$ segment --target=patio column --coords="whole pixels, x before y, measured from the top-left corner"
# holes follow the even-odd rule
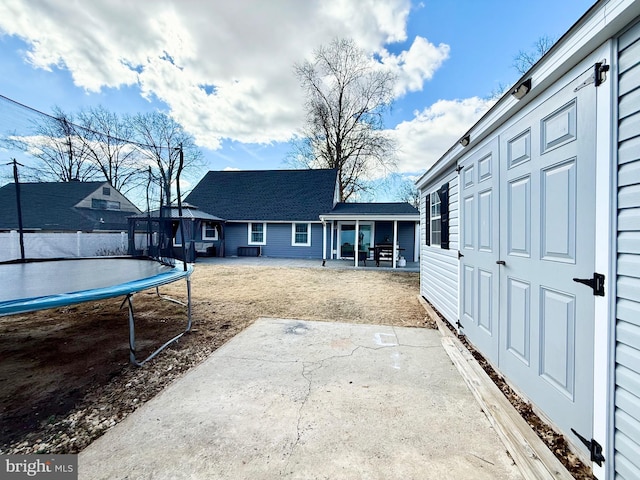
[[[322,228],[323,241],[323,245],[322,249],[323,255],[323,264],[324,266],[327,257],[326,252],[326,248],[327,244],[326,239],[327,230],[325,221],[323,221],[322,224],[323,230]]]
[[[414,257],[413,255],[414,262],[419,262],[420,252],[420,224],[419,222],[415,222],[414,227]]]
[[[356,268],[360,265],[358,265],[359,249],[359,221],[360,220],[356,219],[355,224],[355,231],[354,252],[354,260],[355,266]]]
[[[393,237],[392,258],[392,268],[396,268],[397,259],[398,237],[398,221],[394,219],[393,228]]]
[[[331,234],[330,243],[330,248],[331,248],[329,257],[330,259],[334,259],[333,252],[335,247],[334,244],[334,235],[335,223],[332,219],[330,226],[330,236]]]

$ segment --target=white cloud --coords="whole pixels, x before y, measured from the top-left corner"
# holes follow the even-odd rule
[[[215,149],[220,147],[222,139],[265,144],[287,140],[302,122],[302,93],[293,72],[293,64],[309,57],[315,48],[337,37],[353,37],[361,47],[380,54],[386,65],[399,73],[398,95],[419,90],[448,56],[447,45],[435,46],[422,37],[415,38],[408,50],[392,55],[384,47],[390,43],[407,41],[406,26],[411,6],[409,0],[281,0],[275,3],[256,0],[238,0],[231,2],[205,2],[198,0],[99,0],[80,2],[3,0],[0,4],[0,33],[19,36],[31,46],[25,57],[35,68],[68,68],[76,85],[92,93],[104,88],[139,85],[142,95],[165,102],[174,118],[193,134],[200,145]]]
[[[400,123],[390,132],[401,147],[398,153],[398,172],[411,172],[424,171],[434,164],[493,104],[496,100],[486,100],[476,97],[463,100],[440,100],[431,106],[421,111],[417,112],[412,120]]]
[[[409,91],[420,91],[425,81],[431,79],[436,71],[449,56],[450,47],[444,43],[437,46],[429,42],[424,37],[417,36],[409,49],[404,51],[397,55],[390,54],[385,50],[382,54],[382,62],[398,74],[398,81],[396,87],[396,96],[398,97],[403,95]]]

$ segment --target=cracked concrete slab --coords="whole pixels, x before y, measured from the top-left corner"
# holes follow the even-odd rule
[[[442,347],[437,330],[263,318],[237,336],[83,451],[79,457],[79,479],[402,479],[517,479],[521,475]]]

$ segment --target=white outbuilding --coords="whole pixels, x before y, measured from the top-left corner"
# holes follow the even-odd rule
[[[596,478],[640,479],[640,0],[600,0],[454,145],[417,182],[421,195],[421,293],[534,407],[536,411],[558,429],[584,460],[592,464]]]

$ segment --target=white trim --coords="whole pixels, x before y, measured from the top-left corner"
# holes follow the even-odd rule
[[[201,234],[202,240],[217,241],[218,239],[218,229],[215,224],[214,222],[206,220],[202,221],[201,229]],[[213,227],[214,232],[214,236],[212,237],[207,236],[206,233],[207,228],[207,224],[211,224]]]
[[[259,245],[263,246],[266,245],[267,237],[267,222],[250,222],[247,224],[248,238],[248,245]],[[252,239],[252,225],[254,224],[262,224],[263,226],[263,238],[262,242],[253,242]]]
[[[613,425],[612,419],[615,406],[609,400],[612,393],[614,368],[612,351],[615,347],[612,337],[615,319],[611,312],[615,311],[616,296],[615,291],[615,262],[612,258],[615,253],[617,232],[615,227],[617,204],[617,191],[614,187],[617,158],[617,109],[617,67],[617,42],[609,41],[600,50],[599,55],[611,62],[612,66],[606,82],[598,87],[596,95],[596,150],[595,223],[596,227],[595,244],[595,271],[605,275],[605,297],[595,297],[594,309],[593,428],[592,436],[603,448],[603,452],[607,460],[602,467],[592,462],[592,469],[595,477],[604,479],[606,470],[613,461],[608,452],[613,451],[612,438],[609,433]],[[601,235],[597,232],[609,232]]]
[[[292,222],[299,223],[303,223],[320,224],[323,222],[320,220],[307,220],[303,219],[299,220],[261,220],[256,219],[252,220],[223,220],[227,223],[245,224],[246,223],[258,223],[281,224],[291,224]]]
[[[354,222],[357,220],[368,222],[383,221],[406,221],[411,222],[420,221],[420,214],[402,215],[395,215],[391,214],[385,215],[374,215],[352,214],[325,214],[320,216],[321,221],[349,221]]]
[[[291,246],[298,246],[307,247],[311,246],[311,223],[307,222],[292,222],[291,225],[292,235],[291,242]],[[304,243],[296,243],[295,239],[296,237],[296,225],[306,225],[307,229],[307,241]]]

